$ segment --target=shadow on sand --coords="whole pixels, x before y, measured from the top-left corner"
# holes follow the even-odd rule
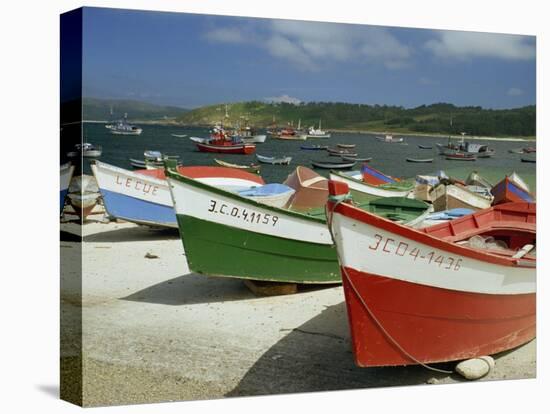
[[[108,231],[91,234],[83,237],[83,242],[110,243],[119,242],[150,241],[154,242],[156,240],[179,239],[179,233],[178,229],[166,228],[153,228],[145,226],[134,226],[132,227],[126,227]]]
[[[181,276],[153,285],[120,299],[124,300],[177,306],[191,304],[209,303],[244,300],[257,299],[261,300],[263,298],[254,294],[247,288],[242,279],[225,277],[216,277],[203,275],[195,273],[191,273],[186,275]],[[334,287],[334,285],[303,285],[298,288],[298,294]]]
[[[225,396],[241,396],[309,392],[424,384],[431,378],[440,379],[447,378],[449,374],[437,373],[418,366],[370,368],[360,368],[355,365],[350,342],[345,305],[345,302],[327,308],[322,313],[295,329],[270,348],[250,369],[235,388]],[[434,364],[441,369],[452,369],[452,364]],[[459,375],[453,374],[453,379]]]

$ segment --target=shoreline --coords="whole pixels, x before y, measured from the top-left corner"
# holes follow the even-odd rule
[[[368,130],[340,129],[328,129],[327,132],[334,133],[343,133],[369,135],[384,135],[388,133],[398,136],[410,136],[426,138],[446,139],[450,137],[454,139],[461,139],[463,135],[452,135],[440,133],[427,133],[405,132],[380,131]],[[536,137],[498,137],[467,135],[464,140],[508,141],[509,142],[536,142]],[[182,124],[176,121],[160,120],[133,120],[130,122],[140,125],[155,125],[179,127],[186,127],[207,128],[210,126],[200,125],[192,125]],[[84,120],[83,123],[106,124],[110,121],[96,120]]]

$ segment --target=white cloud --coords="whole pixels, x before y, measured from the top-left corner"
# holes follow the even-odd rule
[[[249,41],[249,38],[246,37],[245,34],[241,29],[237,28],[225,27],[227,28],[220,28],[209,31],[204,34],[205,38],[213,42],[234,43],[245,43]]]
[[[529,60],[535,58],[536,51],[534,43],[531,37],[526,36],[502,34],[471,32],[440,31],[437,38],[427,41],[424,46],[434,54],[437,58],[449,58],[461,60],[469,59],[475,57],[483,57],[496,58],[508,60]]]
[[[507,95],[512,96],[519,96],[523,94],[523,90],[519,88],[515,87],[508,88]]]
[[[211,41],[229,43],[249,43],[265,50],[272,56],[286,61],[303,70],[314,71],[321,69],[332,63],[348,63],[379,64],[383,65],[388,69],[399,69],[409,66],[412,55],[412,49],[398,40],[389,30],[378,27],[337,24],[331,23],[278,20],[273,20],[266,30],[258,30],[250,26],[217,28],[206,33],[205,37]]]
[[[276,97],[268,97],[264,98],[265,101],[275,103],[288,103],[296,105],[300,104],[302,102],[300,99],[284,94],[283,95]]]

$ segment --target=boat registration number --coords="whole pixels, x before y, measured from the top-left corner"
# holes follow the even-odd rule
[[[275,226],[279,220],[278,216],[254,211],[250,211],[245,208],[235,207],[237,206],[232,207],[220,202],[211,199],[208,211],[213,214],[218,214],[230,216],[244,221],[244,222],[261,224]]]
[[[425,252],[416,247],[408,245],[408,243],[383,236],[379,234],[375,234],[374,237],[375,240],[368,246],[369,250],[378,251],[388,254],[393,254],[402,257],[408,257],[414,262],[422,260],[427,261],[428,264],[437,266],[446,270],[458,271],[460,269],[462,262],[462,258],[457,258],[450,256],[438,255],[433,251]]]

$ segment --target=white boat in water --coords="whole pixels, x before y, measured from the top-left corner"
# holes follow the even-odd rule
[[[309,129],[307,134],[307,138],[330,138],[331,134],[321,129],[321,120],[319,120],[319,125],[318,129],[315,129],[312,125]]]
[[[77,157],[79,154],[83,157],[90,158],[96,158],[101,156],[102,152],[102,146],[96,146],[90,143],[85,142],[85,143],[75,145],[75,150],[67,153],[66,155],[71,158]]]
[[[120,135],[139,135],[143,132],[142,128],[132,125],[127,122],[127,114],[125,114],[124,118],[116,123],[111,125],[108,129],[109,129],[111,134]]]
[[[288,156],[278,157],[272,157],[264,156],[257,154],[256,155],[258,161],[262,163],[276,165],[276,164],[281,165],[287,165],[291,163],[292,157]]]
[[[394,136],[390,134],[386,134],[384,137],[380,136],[376,137],[377,140],[382,142],[389,143],[403,143],[404,141],[405,140],[401,137],[394,137]]]

